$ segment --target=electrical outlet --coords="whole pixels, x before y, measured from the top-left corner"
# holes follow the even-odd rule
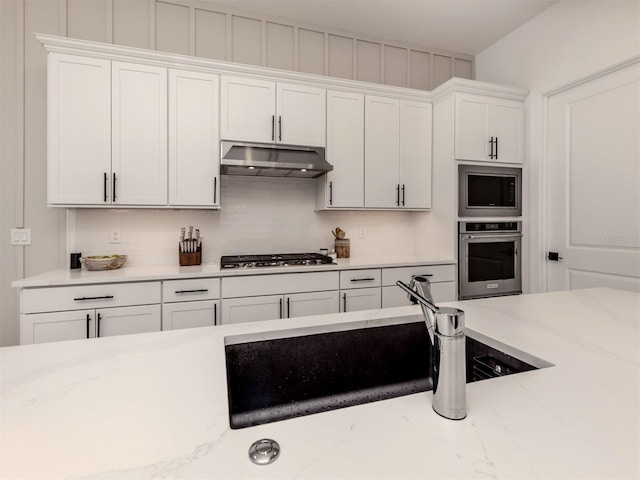
[[[363,238],[362,239],[366,238],[366,228],[364,227],[360,227],[359,230],[359,238]]]
[[[31,245],[31,228],[11,228],[11,239],[10,244],[17,246],[27,245]]]
[[[120,244],[121,242],[121,234],[120,229],[115,228],[110,230],[110,238],[109,243],[114,244]]]

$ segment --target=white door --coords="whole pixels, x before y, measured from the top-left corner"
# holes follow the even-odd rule
[[[221,133],[221,138],[227,140],[270,143],[275,141],[276,136],[275,101],[275,83],[266,81],[236,77],[221,76],[221,107],[220,111]]]
[[[324,292],[314,292],[285,295],[285,305],[286,317],[289,318],[304,316],[328,314],[339,312],[338,291],[328,291]]]
[[[366,96],[365,101],[365,207],[391,208],[398,207],[400,202],[399,167],[399,100],[390,98]]]
[[[524,155],[524,106],[522,102],[499,99],[496,99],[493,104],[492,115],[492,134],[495,140],[494,147],[494,160],[501,162],[518,163],[522,163]]]
[[[344,92],[327,91],[327,142],[326,153],[328,162],[335,168],[327,174],[327,207],[356,208],[364,206],[364,95]]]
[[[21,315],[20,322],[20,345],[91,338],[95,336],[95,310],[78,310],[75,311]]]
[[[640,148],[639,144],[640,122],[640,66],[636,64],[580,84],[548,98],[546,205],[547,215],[547,250],[558,253],[559,261],[547,261],[547,287],[549,291],[602,286],[640,291]]]
[[[347,312],[382,308],[381,307],[381,288],[377,287],[370,288],[342,290],[340,292],[340,312]]]
[[[123,205],[167,205],[167,72],[166,68],[118,62],[112,62],[112,179],[111,191],[113,198],[113,203]]]
[[[239,323],[257,321],[279,319],[283,317],[284,300],[282,295],[270,295],[263,296],[223,299],[221,302],[221,315],[220,324],[226,324]]]
[[[276,142],[284,144],[310,146],[325,146],[326,142],[326,90],[319,88],[283,83],[278,83],[276,89],[276,104],[277,130]]]
[[[112,202],[108,187],[111,174],[111,62],[106,60],[51,53],[48,56],[47,80],[48,84],[47,169],[49,204],[101,205]]]
[[[401,207],[410,208],[431,208],[431,183],[432,161],[431,149],[432,139],[432,105],[427,103],[402,100],[400,104],[400,152],[399,175],[401,187]]]
[[[219,140],[219,75],[192,72],[170,69],[169,74],[169,204],[188,206],[219,206],[219,157],[220,153]]]
[[[137,306],[100,309],[96,311],[96,337],[102,337],[120,335],[161,331],[161,305],[145,305],[143,306]]]
[[[208,326],[212,326],[216,324],[216,320],[219,301],[193,301],[191,302],[180,302],[168,304],[163,304],[162,311],[162,331]]]
[[[490,100],[485,97],[471,94],[456,94],[455,105],[455,158],[458,160],[468,160],[485,161],[490,160],[489,155],[490,153],[489,142],[491,138],[490,129]]]

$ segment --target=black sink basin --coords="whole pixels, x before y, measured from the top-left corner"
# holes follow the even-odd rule
[[[278,332],[281,338],[270,338],[251,341],[251,336],[226,337],[225,342],[228,390],[231,428],[240,428],[426,391],[432,389],[431,368],[431,347],[425,323],[421,319],[396,324],[332,331],[307,333],[303,330],[294,331],[291,336]],[[536,369],[550,364],[470,331],[466,337],[467,383]],[[473,337],[480,337],[493,342],[497,349]],[[521,358],[526,356],[529,363]]]

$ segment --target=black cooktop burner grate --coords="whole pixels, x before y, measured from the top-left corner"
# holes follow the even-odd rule
[[[293,254],[271,254],[249,255],[243,255],[221,256],[221,268],[225,269],[230,268],[247,268],[270,267],[287,266],[314,265],[333,264],[333,260],[331,257],[317,253],[297,253]]]

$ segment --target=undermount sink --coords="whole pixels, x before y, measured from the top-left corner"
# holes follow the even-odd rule
[[[230,424],[233,429],[242,428],[425,391],[432,389],[431,366],[431,345],[422,315],[373,321],[366,321],[226,337],[225,344]],[[550,363],[467,329],[466,340],[467,383],[548,367]]]

